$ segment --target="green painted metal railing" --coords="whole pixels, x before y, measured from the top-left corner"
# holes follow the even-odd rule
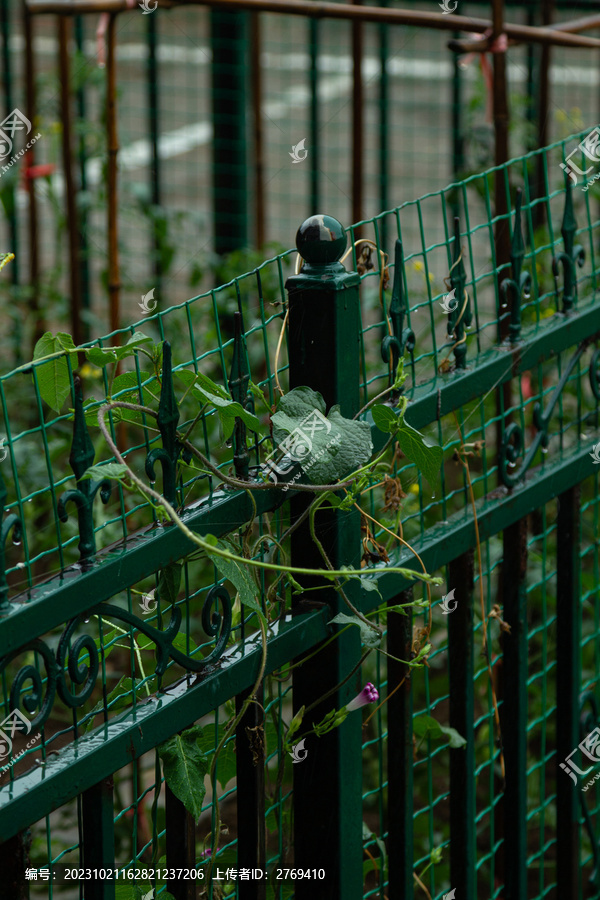
[[[0,624],[3,720],[18,708],[31,730],[16,733],[0,783],[0,854],[11,896],[110,898],[168,893],[180,900],[197,896],[198,882],[177,877],[177,868],[191,868],[206,877],[218,796],[222,825],[206,897],[419,897],[496,898],[597,896],[598,806],[593,789],[561,768],[568,756],[582,772],[594,765],[574,751],[595,727],[600,666],[599,462],[600,330],[596,263],[600,232],[596,187],[581,192],[586,176],[566,177],[561,166],[584,134],[423,197],[349,229],[351,253],[343,270],[335,220],[317,216],[298,237],[305,266],[295,275],[291,251],[216,289],[94,342],[95,353],[41,359],[0,377],[6,444],[0,469],[2,502]],[[107,416],[108,432],[135,473],[160,489],[193,533],[251,540],[255,559],[278,562],[287,529],[306,504],[306,492],[276,486],[251,492],[218,486],[217,471],[258,482],[271,444],[251,439],[239,416],[227,444],[219,438],[217,416],[192,395],[195,374],[208,375],[249,411],[262,415],[249,379],[261,386],[271,407],[281,389],[309,385],[343,413],[369,422],[375,451],[386,441],[362,406],[386,388],[399,357],[405,356],[407,421],[444,449],[444,464],[432,488],[401,453],[362,500],[363,513],[333,511],[317,532],[334,566],[368,564],[370,583],[346,591],[362,612],[419,599],[421,588],[398,574],[384,574],[389,562],[443,576],[446,587],[435,588],[427,668],[406,665],[429,622],[427,608],[382,617],[389,655],[362,660],[358,629],[336,633],[329,619],[343,608],[335,590],[297,595],[283,582],[270,597],[280,612],[269,625],[264,689],[226,744],[197,824],[163,780],[156,746],[200,722],[204,753],[213,750],[258,677],[261,653],[256,611],[233,602],[231,587],[179,529],[163,523],[149,496],[124,491],[119,483],[82,477],[89,465],[112,455],[94,423],[105,398],[146,407],[142,413],[115,406]],[[376,684],[384,702],[361,728],[357,714],[311,744],[302,764],[284,766],[283,722],[330,690],[313,717],[345,705],[366,679]],[[314,543],[301,527],[290,540],[292,566],[314,567]],[[99,362],[130,340],[148,351],[129,354],[114,377]],[[196,468],[184,441],[189,429],[214,469]],[[495,178],[504,186],[509,214],[497,220],[491,208]],[[216,879],[232,867],[265,870],[263,880]],[[67,870],[125,870],[118,880],[64,875]],[[294,868],[326,875],[277,880],[276,871]],[[465,741],[449,741],[424,716],[456,730]],[[503,230],[510,232],[510,257],[499,258]],[[49,413],[48,383],[60,394]],[[163,353],[158,356],[138,333],[150,336]],[[541,170],[545,193],[535,196]]]

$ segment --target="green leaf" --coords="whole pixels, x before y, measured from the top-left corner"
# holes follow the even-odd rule
[[[249,389],[253,396],[258,399],[268,407],[268,404],[265,398],[263,391],[260,387],[250,380],[248,386]]]
[[[228,392],[220,385],[215,382],[203,373],[198,373],[197,378],[198,384],[198,388],[206,391],[211,394],[218,396],[222,399],[230,401],[232,399]]]
[[[394,382],[394,389],[397,391],[401,390],[402,387],[408,376],[404,372],[404,357],[400,357],[397,365]]]
[[[246,607],[255,611],[262,620],[266,621],[265,617],[259,602],[259,589],[247,566],[236,560],[225,558],[207,551],[209,557],[222,575],[233,584],[240,596],[240,600]],[[214,546],[231,553],[231,547],[218,539]]]
[[[219,753],[216,769],[216,779],[223,790],[232,779],[236,777],[237,769],[237,758],[235,748],[235,735],[225,745]],[[215,741],[215,728],[209,725],[202,729],[202,733],[198,739],[198,745],[210,764],[216,748],[223,738],[226,729],[226,725],[219,725]]]
[[[373,420],[377,427],[382,431],[388,433],[393,433],[398,430],[401,423],[400,417],[395,413],[391,407],[381,404],[377,404],[373,406],[371,411]]]
[[[202,810],[202,804],[206,791],[204,780],[209,771],[209,761],[200,748],[199,739],[202,735],[202,729],[198,726],[194,726],[179,734],[158,745],[158,752],[163,764],[164,777],[170,789],[182,803],[195,820],[199,820]]]
[[[122,391],[128,390],[135,402],[139,402],[139,390],[140,384],[144,404],[147,402],[145,396],[146,394],[149,400],[159,396],[160,392],[160,386],[153,373],[141,369],[139,373],[135,371],[126,372],[119,375],[113,380],[111,391],[111,396],[115,397]],[[142,382],[153,380],[156,384],[142,385]],[[123,400],[127,399],[127,395],[123,395],[117,398]],[[152,392],[150,388],[155,388]]]
[[[371,578],[367,576],[360,576],[360,584],[362,589],[368,592],[376,592],[383,600],[383,597],[378,586],[378,579]]]
[[[315,484],[334,483],[367,462],[373,451],[369,424],[344,418],[341,414],[338,406],[333,407],[325,418],[325,402],[320,394],[305,385],[292,390],[280,400],[276,413],[272,416],[273,436],[280,449],[298,462],[310,481]]]
[[[467,742],[465,738],[463,737],[453,728],[445,726],[440,726],[443,733],[448,737],[449,741],[449,746],[452,748],[460,748],[465,747]]]
[[[441,725],[432,717],[424,715],[416,717],[413,721],[413,731],[416,736],[422,738],[427,737],[436,740],[442,740],[446,737],[451,748],[460,748],[466,746],[466,740],[453,728]]]
[[[186,389],[190,387],[196,380],[199,376],[194,372],[189,370],[183,369],[178,370],[173,370],[173,376],[179,380],[185,385]]]
[[[125,345],[105,348],[95,347],[86,349],[87,358],[90,363],[99,367],[122,360],[135,354],[136,350],[143,344],[153,344],[152,338],[137,330],[129,339]]]
[[[153,373],[143,370],[138,373],[134,371],[122,373],[114,379],[111,390],[111,396],[121,401],[150,406],[157,401],[160,391],[160,387],[157,380],[153,377]],[[116,408],[110,411],[114,421],[124,421],[139,424],[143,421],[142,413],[137,411]],[[90,426],[98,426],[98,409],[106,400],[98,401],[91,399],[86,402],[85,407],[91,404],[95,404],[93,409],[85,409],[86,423]],[[140,382],[149,381],[150,383],[141,387],[141,401],[140,397]]]
[[[431,737],[435,739],[440,739],[442,736],[442,731],[438,722],[432,717],[425,715],[414,717],[413,722],[413,731],[416,736],[422,738],[427,737]]]
[[[384,871],[387,878],[387,856],[385,844],[378,835],[371,831],[367,824],[363,820],[362,827],[362,835],[363,843],[367,843],[373,841],[375,842],[379,851],[380,857],[381,858],[377,859],[375,865],[371,859],[367,860],[366,862],[370,863],[371,868],[366,870],[375,869],[379,871],[382,862]]]
[[[206,401],[210,402],[216,409],[222,423],[225,439],[229,438],[233,432],[236,417],[239,417],[246,425],[251,430],[260,434],[264,435],[268,432],[256,416],[245,409],[239,402],[235,401],[230,398],[210,392],[199,384],[195,384],[196,388]]]
[[[84,414],[87,427],[98,427],[98,410],[107,401],[103,400],[99,401],[92,397],[88,397],[84,402]],[[112,421],[115,423],[122,421],[122,413],[127,412],[128,411],[116,408],[111,410]]]
[[[351,616],[344,613],[338,613],[334,618],[330,620],[330,623],[341,624],[349,624],[359,626],[361,637],[361,642],[367,647],[374,649],[379,647],[381,642],[381,634],[371,627],[366,624],[356,616]]]
[[[94,347],[86,349],[86,357],[91,364],[100,368],[117,361],[116,353],[113,348],[107,348]]]
[[[435,486],[443,457],[443,451],[441,447],[428,443],[426,438],[404,421],[400,426],[398,432],[398,440],[402,451],[405,455],[419,470],[429,483],[431,487]]]
[[[293,718],[290,723],[287,734],[286,739],[289,743],[289,739],[298,731],[302,722],[305,711],[305,706],[302,706]]]
[[[173,562],[169,564],[161,570],[157,590],[158,597],[162,603],[175,604],[180,589],[182,570],[182,564]]]
[[[71,390],[69,375],[69,367],[66,353],[70,356],[72,369],[77,368],[77,353],[70,352],[75,350],[75,345],[70,334],[59,332],[55,335],[47,331],[37,342],[34,349],[33,360],[62,351],[66,351],[65,355],[47,361],[35,369],[35,375],[42,399],[56,412],[60,411]]]
[[[98,481],[105,479],[112,479],[120,481],[129,477],[128,467],[124,464],[118,463],[105,463],[92,466],[88,468],[82,477],[84,479],[92,479]]]

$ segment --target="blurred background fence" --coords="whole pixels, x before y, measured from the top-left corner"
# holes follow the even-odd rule
[[[140,298],[152,290],[160,306],[173,305],[258,263],[266,254],[290,246],[298,220],[320,208],[335,209],[343,222],[356,222],[464,176],[571,134],[598,120],[600,76],[597,50],[529,44],[510,45],[507,57],[509,124],[508,156],[495,158],[492,69],[497,54],[449,50],[448,43],[460,33],[416,27],[180,6],[144,15],[138,5],[118,15],[110,26],[100,13],[65,16],[35,13],[36,5],[0,0],[2,115],[18,107],[33,123],[42,138],[0,178],[0,248],[17,253],[7,281],[2,285],[2,358],[6,366],[20,363],[23,349],[50,324],[68,324],[77,341],[135,319]],[[506,5],[507,20],[538,25],[596,11],[593,3],[562,4],[535,0]],[[434,3],[382,2],[379,6],[440,13]],[[484,18],[491,13],[486,4],[460,3],[460,16]],[[118,180],[112,176],[109,143],[118,154]],[[107,95],[116,103],[114,118],[107,113]]]

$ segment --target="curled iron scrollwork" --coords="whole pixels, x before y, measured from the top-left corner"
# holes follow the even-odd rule
[[[0,660],[0,673],[4,672],[9,663],[22,654],[32,652],[39,654],[43,660],[45,673],[36,665],[28,664],[20,668],[12,682],[10,693],[11,710],[22,708],[28,718],[33,714],[32,727],[41,727],[50,716],[57,691],[63,703],[70,708],[81,707],[90,697],[97,683],[101,651],[90,634],[82,634],[73,641],[74,631],[82,624],[83,616],[79,615],[67,622],[55,652],[41,639],[33,640]],[[170,659],[189,672],[199,673],[215,663],[223,655],[232,630],[232,607],[230,595],[223,585],[215,585],[207,594],[202,607],[201,618],[203,629],[209,637],[215,639],[215,645],[211,653],[204,657],[188,656],[173,645],[182,621],[181,607],[172,606],[170,620],[165,630],[159,630],[125,609],[103,602],[85,613],[86,619],[92,615],[124,622],[147,637],[155,646],[155,663],[154,674],[159,677],[165,674]]]
[[[533,424],[537,430],[537,434],[526,451],[523,430],[517,423],[511,423],[505,429],[500,450],[499,467],[502,480],[506,486],[513,487],[521,480],[531,465],[539,448],[547,449],[549,441],[548,427],[551,417],[573,369],[589,345],[589,341],[585,341],[579,345],[565,369],[550,399],[549,404],[545,412],[541,400],[535,404],[533,410]],[[598,351],[592,358],[590,366],[590,382],[593,378],[598,379],[597,367]],[[517,469],[517,462],[523,454],[521,465]],[[592,377],[592,363],[594,368],[594,374]],[[600,392],[600,386],[596,389]]]
[[[596,349],[591,358],[588,372],[590,385],[593,394],[596,400],[600,400],[600,349]]]
[[[404,321],[408,316],[408,312],[404,286],[404,263],[402,242],[398,239],[395,244],[394,261],[394,274],[389,314],[393,334],[388,334],[382,339],[381,348],[381,355],[384,362],[389,366],[391,360],[390,379],[391,385],[399,360],[407,350],[410,354],[414,350],[416,341],[415,335],[409,325],[405,326]]]

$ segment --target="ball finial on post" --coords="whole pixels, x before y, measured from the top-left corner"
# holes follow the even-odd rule
[[[309,266],[330,266],[338,264],[347,246],[347,237],[343,227],[339,221],[331,216],[319,214],[312,216],[305,220],[299,228],[296,235],[296,246],[300,255]]]

